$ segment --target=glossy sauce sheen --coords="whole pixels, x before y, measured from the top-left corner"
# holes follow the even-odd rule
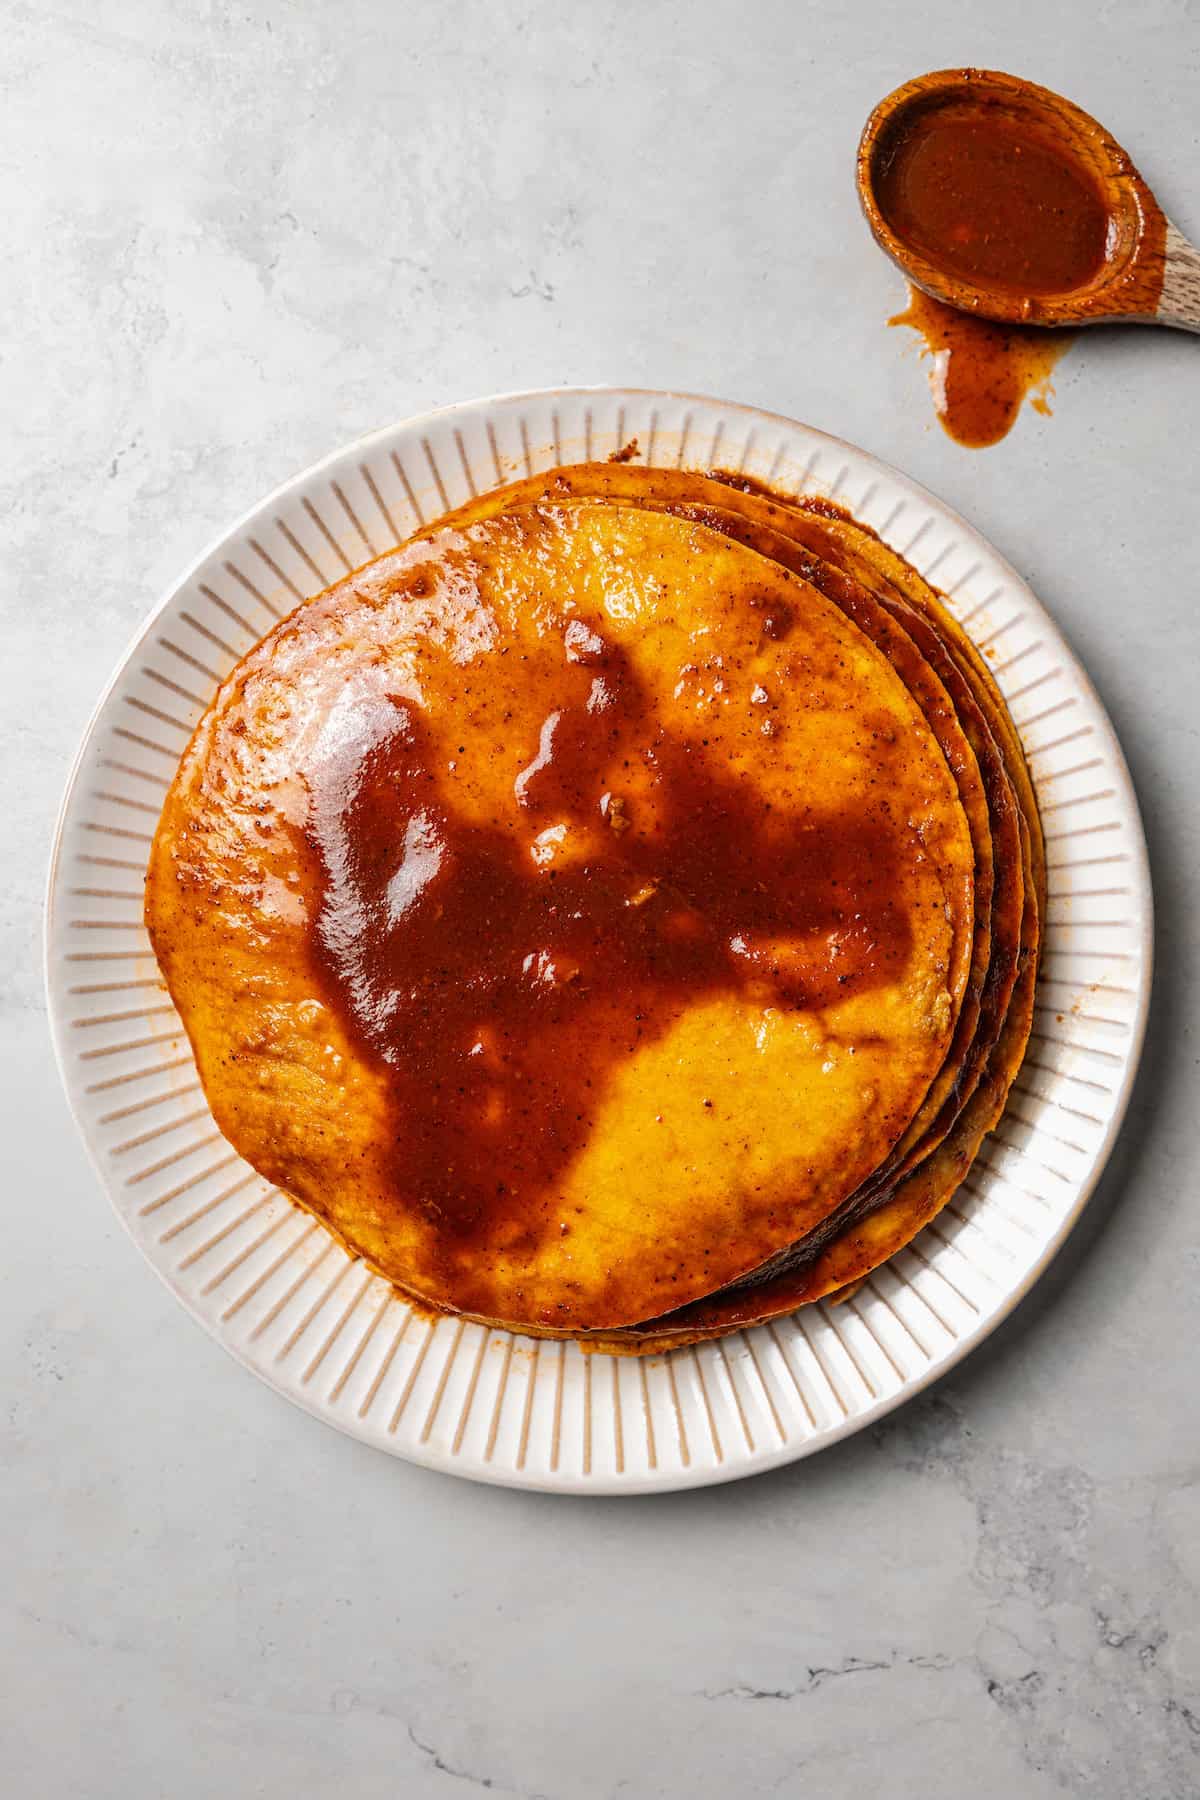
[[[875,184],[880,209],[895,235],[943,270],[984,287],[1031,295],[1065,294],[1084,285],[1099,272],[1106,255],[1109,219],[1104,200],[1085,170],[1056,143],[1040,138],[1026,122],[1010,115],[999,105],[982,102],[935,106],[902,121],[881,162]]]
[[[385,1068],[395,1105],[396,1182],[427,1211],[448,1259],[500,1228],[513,1248],[572,1227],[557,1211],[560,1177],[586,1140],[608,1073],[705,995],[734,992],[773,1008],[817,1007],[895,977],[913,939],[896,891],[904,821],[889,831],[886,799],[870,818],[829,816],[818,794],[783,817],[739,782],[710,745],[664,732],[624,651],[577,617],[548,648],[557,703],[545,716],[513,788],[511,812],[484,824],[455,815],[453,763],[434,762],[419,708],[371,687],[347,696],[329,749],[306,770],[311,802],[308,836],[321,874],[311,949],[323,991],[355,1039]],[[871,748],[885,795],[890,758],[905,751],[885,724]],[[792,621],[777,599],[761,619],[762,640],[786,640]],[[555,845],[578,834],[588,853],[556,862]],[[768,704],[756,730],[780,729]],[[697,1103],[722,1106],[720,1092]]]
[[[909,326],[922,336],[925,353],[931,356],[930,385],[938,418],[949,435],[967,448],[983,448],[1000,441],[1012,427],[1026,398],[1037,412],[1050,414],[1051,374],[1073,341],[1073,334],[1062,330],[1007,324],[974,317],[910,286],[908,306],[889,320],[889,324]]]

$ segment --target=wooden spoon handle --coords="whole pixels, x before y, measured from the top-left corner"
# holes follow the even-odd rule
[[[1155,318],[1163,324],[1200,333],[1200,251],[1168,220],[1166,226],[1163,284]]]

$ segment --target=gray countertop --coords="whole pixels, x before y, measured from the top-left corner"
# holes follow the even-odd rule
[[[1060,364],[1053,419],[1026,413],[1006,443],[978,455],[956,448],[932,421],[924,369],[906,333],[884,329],[902,290],[857,217],[852,149],[873,100],[911,73],[964,61],[1008,68],[1062,89],[1112,126],[1184,229],[1200,238],[1200,12],[1188,1],[888,5],[429,3],[73,0],[48,8],[3,7],[3,475],[6,860],[0,1024],[7,1216],[0,1296],[6,1382],[0,1462],[0,1791],[32,1800],[494,1794],[567,1800],[919,1793],[923,1800],[1180,1797],[1200,1791],[1200,1464],[1197,1452],[1197,879],[1199,345],[1180,333],[1097,329]],[[856,441],[922,480],[994,539],[1051,607],[1096,679],[1125,743],[1147,819],[1158,902],[1158,980],[1144,1069],[1116,1156],[1072,1243],[1017,1315],[952,1377],[869,1433],[783,1472],[722,1489],[637,1501],[572,1501],[473,1487],[380,1457],[293,1410],[217,1352],[139,1262],[84,1161],[51,1062],[39,982],[39,904],[51,826],[72,752],[97,692],[140,617],[179,568],[261,493],[349,436],[442,401],[518,387],[593,380],[692,389],[766,405]]]

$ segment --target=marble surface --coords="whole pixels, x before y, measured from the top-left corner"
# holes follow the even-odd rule
[[[901,289],[858,221],[850,179],[856,132],[873,99],[913,72],[971,59],[1058,85],[1112,125],[1185,230],[1200,238],[1196,109],[1200,16],[1190,0],[873,4],[441,3],[63,0],[52,9],[7,0],[0,34],[3,345],[1,356],[5,863],[0,1021],[7,1216],[0,1296],[5,1376],[0,1457],[0,1791],[44,1800],[469,1794],[584,1800],[785,1795],[1179,1800],[1200,1790],[1200,1459],[1197,1452],[1197,882],[1197,342],[1161,331],[1093,331],[1060,364],[1054,418],[1027,414],[1003,446],[972,456],[932,426],[923,370],[904,333],[884,329]],[[575,1502],[473,1487],[401,1465],[328,1432],[222,1358],[136,1259],[83,1160],[51,1065],[39,978],[39,908],[52,820],[75,743],[100,685],[146,607],[183,564],[260,493],[349,436],[433,403],[513,387],[607,380],[716,392],[793,413],[898,463],[972,518],[1025,572],[1085,657],[1123,735],[1146,813],[1157,885],[1159,974],[1146,1061],[1119,1152],[1069,1249],[1013,1320],[949,1380],[868,1435],[752,1484],[643,1501]]]

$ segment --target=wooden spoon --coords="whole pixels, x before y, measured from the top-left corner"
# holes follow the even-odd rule
[[[863,210],[877,242],[918,287],[956,308],[996,320],[1069,327],[1095,323],[1152,322],[1200,333],[1200,253],[1167,217],[1126,152],[1095,119],[1053,91],[1001,72],[962,69],[929,73],[900,86],[874,109],[864,130],[857,157],[857,182]],[[1082,185],[1080,193],[1094,205],[1097,196],[1107,213],[1107,230],[1101,224],[1099,256],[1077,284],[1064,291],[1023,292],[1018,274],[1010,282],[964,270],[940,262],[926,235],[920,246],[902,234],[888,196],[898,157],[938,120],[977,121],[979,131],[1003,132],[1010,151],[1025,138],[1037,154],[1048,154]]]

